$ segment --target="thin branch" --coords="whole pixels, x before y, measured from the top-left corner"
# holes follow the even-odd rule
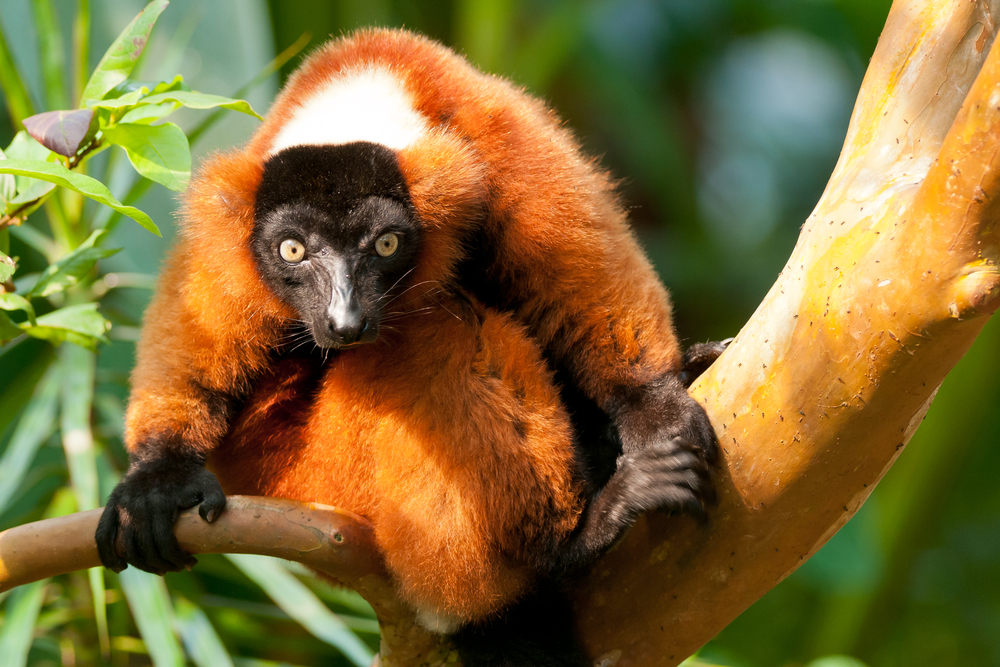
[[[211,525],[201,519],[196,509],[182,512],[174,530],[182,547],[192,554],[219,553],[247,553],[276,557],[301,563],[357,591],[372,605],[378,616],[383,639],[381,664],[385,667],[411,665],[424,660],[428,666],[445,664],[452,650],[447,642],[417,625],[414,613],[397,597],[395,585],[387,575],[369,523],[355,514],[324,505],[263,497],[229,496],[225,510]],[[0,532],[0,592],[38,580],[100,565],[94,535],[102,510],[97,509],[19,526]]]
[[[346,585],[366,577],[383,576],[384,572],[369,522],[357,515],[324,505],[302,503],[281,499],[232,496],[227,499],[227,508],[213,524],[201,520],[195,508],[182,513],[174,529],[181,546],[192,553],[252,553],[277,557],[299,562],[338,579]],[[40,579],[100,565],[94,536],[102,509],[35,522],[0,532],[0,592]]]

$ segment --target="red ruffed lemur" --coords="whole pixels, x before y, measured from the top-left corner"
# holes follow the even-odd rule
[[[709,469],[717,445],[705,411],[686,393],[668,296],[630,231],[610,178],[589,159],[550,109],[503,79],[481,73],[436,42],[403,31],[371,30],[331,42],[307,59],[279,96],[263,125],[244,149],[209,160],[186,194],[180,237],[145,318],[125,424],[131,467],[111,495],[96,534],[102,560],[116,572],[130,564],[158,574],[194,563],[171,533],[180,509],[197,506],[209,522],[223,510],[226,492],[265,495],[336,505],[368,518],[401,594],[426,626],[446,633],[490,619],[530,590],[539,576],[563,574],[604,554],[642,511],[657,508],[701,515],[712,493]],[[496,664],[578,664],[565,656],[501,657]]]

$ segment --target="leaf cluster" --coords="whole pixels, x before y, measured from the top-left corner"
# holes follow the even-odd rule
[[[146,45],[155,22],[167,5],[167,0],[153,0],[116,38],[84,85],[77,109],[38,112],[23,119],[24,128],[0,154],[0,229],[20,224],[34,211],[56,196],[59,188],[96,201],[128,217],[155,234],[161,233],[147,213],[119,201],[102,182],[83,173],[88,159],[114,145],[124,151],[138,175],[175,191],[184,191],[191,177],[191,154],[186,132],[166,118],[182,107],[204,110],[222,108],[261,118],[246,101],[191,90],[180,74],[163,81],[141,82],[129,78]],[[58,296],[93,275],[98,261],[118,251],[101,247],[110,230],[102,227],[64,248],[65,254],[51,263],[39,276],[26,276],[18,283],[11,283],[17,262],[6,254],[7,246],[0,247],[0,283],[5,284],[0,299],[0,344],[24,334],[54,342],[68,340],[94,351],[112,325],[99,314],[95,302],[70,304],[37,318],[31,299]],[[63,219],[55,223],[80,228],[79,221]],[[54,236],[71,239],[65,230],[54,230]],[[23,313],[17,320],[7,313]]]
[[[305,45],[300,41],[275,58],[256,78],[229,98],[195,91],[178,75],[155,81],[138,80],[138,65],[167,0],[153,0],[116,38],[93,72],[88,72],[90,2],[77,0],[73,34],[73,67],[66,66],[52,0],[32,0],[46,103],[54,110],[37,112],[0,30],[0,83],[10,119],[24,127],[0,153],[0,528],[98,507],[126,464],[121,448],[125,376],[98,363],[97,349],[110,358],[136,333],[132,318],[117,311],[108,291],[118,287],[150,288],[151,278],[139,274],[105,273],[100,263],[121,250],[111,246],[115,227],[124,215],[156,235],[160,231],[150,215],[132,205],[155,182],[177,192],[187,187],[191,170],[190,145],[228,110],[260,118],[241,96],[266,79]],[[310,580],[284,565],[264,559],[204,557],[197,573],[174,574],[169,594],[163,579],[130,569],[118,576],[98,568],[31,584],[0,595],[0,664],[131,664],[133,656],[160,665],[273,664],[234,656],[259,654],[283,646],[287,635],[312,653],[327,656],[329,664],[369,665],[378,630],[372,611],[359,597]],[[112,194],[111,167],[127,158],[135,171],[125,196]],[[187,133],[169,117],[183,107],[211,112]],[[186,37],[171,37],[170,46],[182,50]],[[67,73],[72,74],[73,96],[66,89]],[[251,581],[267,582],[264,594]],[[106,161],[92,159],[109,148]]]

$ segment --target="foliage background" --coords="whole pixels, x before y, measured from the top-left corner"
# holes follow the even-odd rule
[[[316,45],[326,37],[367,25],[405,25],[456,47],[482,68],[509,76],[552,102],[582,141],[619,179],[637,231],[675,298],[679,330],[688,342],[734,336],[756,307],[782,267],[837,158],[856,93],[890,6],[887,0],[428,0],[344,0],[334,1],[175,0],[162,17],[140,67],[151,77],[181,72],[194,89],[226,95],[253,77],[275,54],[309,31]],[[994,321],[943,385],[923,427],[856,517],[809,562],[747,611],[701,652],[702,660],[733,666],[799,665],[830,654],[852,655],[872,666],[1000,665],[1000,488],[993,472],[1000,469],[1000,322]],[[205,557],[196,572],[167,576],[168,587],[204,610],[231,654],[300,664],[331,664],[337,652],[305,632],[225,559]],[[149,289],[110,290],[100,309],[116,325],[99,355],[95,426],[107,467],[123,469],[119,419],[137,328]],[[80,644],[78,656],[97,655],[86,580],[68,578],[49,587],[29,663],[72,664],[66,642]],[[113,244],[126,250],[101,262],[101,272],[125,276],[154,275],[173,235],[173,194],[156,186],[138,203],[165,232],[162,241],[131,224],[118,226]],[[41,450],[0,520],[0,529],[39,518],[67,479],[61,446],[56,441]],[[0,23],[39,108],[43,108],[32,0],[3,0]],[[93,0],[91,64],[144,3],[137,0]],[[233,113],[193,147],[197,156],[244,141],[255,128],[254,120]],[[138,637],[122,598],[111,591],[108,610],[113,636]],[[142,646],[119,639],[112,655],[116,664],[148,663]],[[249,97],[257,111],[265,111],[280,81],[274,77]],[[6,446],[16,413],[0,404],[0,452]],[[64,34],[69,34],[75,3],[55,3]],[[16,361],[0,356],[0,385],[13,380]],[[310,583],[333,608],[363,617],[363,612],[339,607],[336,594]],[[15,131],[0,110],[0,145],[7,144]],[[11,252],[30,265],[33,252],[13,238]],[[123,186],[116,171],[110,187],[120,197]],[[45,229],[44,211],[27,223]]]

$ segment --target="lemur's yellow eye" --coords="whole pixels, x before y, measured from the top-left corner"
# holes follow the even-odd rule
[[[397,251],[399,244],[399,238],[397,234],[389,232],[382,235],[377,239],[375,245],[376,251],[380,256],[385,257],[391,256]]]
[[[293,239],[287,239],[282,241],[279,247],[279,254],[284,260],[290,263],[299,263],[304,259],[305,253],[305,247],[300,241]]]

